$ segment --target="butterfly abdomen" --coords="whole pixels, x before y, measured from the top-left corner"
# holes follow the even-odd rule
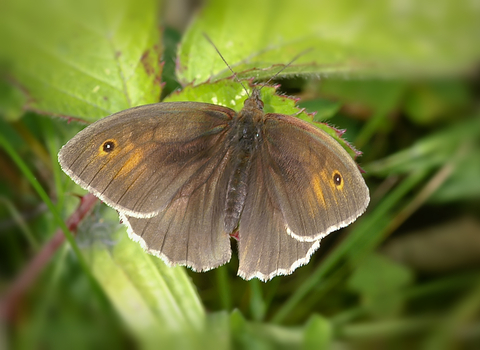
[[[229,178],[226,194],[225,214],[225,228],[228,233],[232,233],[237,228],[244,206],[248,188],[247,180],[249,175],[252,157],[257,146],[259,134],[258,128],[250,114],[246,113],[240,113],[233,125],[231,130],[230,137],[234,146],[232,158],[233,164],[231,174]]]

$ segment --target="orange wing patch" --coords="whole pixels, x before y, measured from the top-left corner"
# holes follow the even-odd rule
[[[322,188],[322,183],[328,183],[325,172],[315,173],[311,181],[313,188],[316,199],[317,198],[318,202],[323,203],[323,206],[326,207],[326,204]]]
[[[145,154],[144,150],[142,148],[138,147],[134,149],[133,146],[130,146],[125,148],[124,152],[128,152],[128,157],[124,158],[124,163],[117,176],[128,176],[132,171],[133,170],[138,167],[138,166],[144,158]]]
[[[108,139],[101,144],[98,149],[98,157],[102,157],[117,158],[123,163],[119,171],[115,177],[128,176],[141,162],[144,158],[145,154],[145,150],[141,147],[137,147],[132,143],[126,143],[119,145],[115,139]]]

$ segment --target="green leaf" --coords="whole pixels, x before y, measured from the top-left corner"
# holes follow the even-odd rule
[[[30,107],[43,113],[73,116],[93,121],[117,111],[138,105],[155,102],[159,99],[161,90],[160,83],[161,66],[159,61],[161,49],[157,18],[159,1],[153,0],[124,0],[116,1],[110,0],[60,1],[50,0],[40,1],[18,0],[7,0],[3,5],[0,14],[0,61],[6,74],[12,76],[29,96]]]
[[[182,344],[195,344],[198,337],[204,330],[206,325],[205,312],[196,292],[183,267],[169,267],[159,258],[146,253],[138,244],[127,237],[125,226],[118,223],[118,216],[115,211],[103,205],[97,211],[96,216],[89,217],[81,226],[78,239],[82,242],[83,252],[92,271],[122,319],[129,328],[145,346],[153,346],[160,341],[164,344],[169,341],[173,347]]]
[[[422,84],[418,84],[411,89],[408,94],[405,103],[405,111],[410,120],[421,125],[433,125],[438,122],[448,120],[449,117],[459,111],[466,110],[471,99],[470,92],[467,87],[463,82],[456,80],[435,80]]]
[[[22,108],[25,102],[25,98],[24,97],[19,90],[8,84],[4,80],[0,79],[0,118],[3,118],[7,121],[15,121],[21,118],[24,112]]]
[[[406,2],[396,2],[389,0],[367,1],[348,0],[330,1],[314,1],[308,0],[286,1],[271,0],[258,2],[254,0],[230,1],[210,0],[183,37],[179,53],[178,78],[184,85],[193,81],[197,84],[210,79],[215,80],[232,75],[213,47],[204,37],[204,32],[208,35],[239,77],[260,79],[272,76],[299,54],[304,53],[282,73],[287,74],[305,74],[358,73],[379,76],[389,75],[398,76],[410,75],[414,76],[459,71],[473,66],[480,56],[480,46],[472,44],[472,38],[478,38],[480,31],[480,8],[472,2],[460,2],[453,0],[422,0]]]
[[[332,349],[333,331],[331,322],[324,317],[317,315],[313,315],[308,321],[305,327],[304,334],[304,350],[315,350]]]
[[[458,163],[455,171],[462,171],[458,164],[469,157],[478,155],[479,146],[477,141],[480,135],[480,119],[477,115],[472,117],[458,123],[453,124],[421,139],[408,148],[366,165],[365,170],[369,173],[381,176],[390,176],[394,174],[403,174],[420,170],[429,169],[440,166],[453,159]],[[471,169],[468,170],[468,177],[474,176],[475,170],[477,166],[475,161]],[[455,154],[462,150],[463,146],[466,148],[460,157]]]
[[[405,83],[393,80],[375,80],[369,79],[353,80],[331,79],[324,79],[320,85],[320,91],[322,95],[347,103],[364,106],[375,111],[390,112],[399,105],[399,100],[405,89]]]
[[[406,268],[391,261],[387,258],[377,254],[372,254],[363,261],[356,269],[350,280],[349,284],[351,288],[362,293],[375,295],[392,292],[409,284],[412,280],[412,275]]]
[[[314,121],[321,122],[331,118],[341,109],[341,103],[334,101],[326,99],[313,99],[315,100],[301,101],[299,102],[299,106],[306,109],[306,111],[311,112],[317,112],[314,117]]]
[[[480,173],[480,159],[479,155],[480,151],[480,144],[477,142],[476,146],[471,148],[468,153],[459,161],[452,174],[445,182],[432,196],[431,201],[439,203],[444,202],[452,202],[466,199],[469,200],[478,200],[480,197],[480,183],[479,179]],[[480,130],[479,132],[477,137],[480,137]]]
[[[295,327],[283,327],[257,322],[248,322],[239,311],[233,311],[230,317],[230,326],[232,337],[232,341],[235,349],[300,349],[303,338],[302,329]]]
[[[413,280],[413,276],[410,270],[402,266],[391,261],[387,258],[380,255],[371,254],[361,264],[357,266],[349,281],[349,286],[354,290],[359,292],[362,297],[364,305],[372,312],[377,315],[393,315],[397,313],[403,305],[404,299],[400,293],[401,289],[410,284]]]
[[[189,85],[182,90],[172,94],[165,99],[164,102],[185,101],[193,101],[209,103],[217,105],[221,105],[232,109],[238,112],[243,108],[244,101],[248,98],[255,86],[246,84],[245,88],[238,82],[231,79],[225,79],[212,83],[206,83],[195,86]],[[285,96],[280,96],[275,94],[276,89],[273,87],[257,85],[256,88],[261,88],[261,97],[264,104],[264,113],[277,113],[291,115],[299,113],[300,109],[296,107],[296,100]],[[305,120],[312,119],[306,113],[302,113],[298,116]]]
[[[313,315],[303,327],[285,327],[264,323],[247,321],[237,309],[230,314],[230,327],[234,348],[245,349],[300,349],[313,350],[330,349],[333,336],[333,331],[331,322],[319,315]]]

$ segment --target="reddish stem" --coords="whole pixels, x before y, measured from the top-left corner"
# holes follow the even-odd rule
[[[60,228],[33,258],[14,281],[0,300],[0,319],[9,320],[13,319],[20,303],[26,293],[33,284],[57,250],[65,240],[65,235]],[[81,198],[79,205],[74,213],[70,216],[66,222],[68,228],[71,232],[75,233],[81,221],[93,207],[97,200],[97,198],[91,194],[87,194]]]

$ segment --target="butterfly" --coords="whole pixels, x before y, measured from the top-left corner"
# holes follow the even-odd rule
[[[247,280],[255,277],[266,281],[278,275],[289,275],[299,266],[307,263],[323,237],[331,232],[348,225],[364,212],[369,202],[369,191],[356,163],[337,141],[320,129],[293,116],[264,112],[260,89],[254,89],[240,112],[218,105],[196,102],[165,102],[131,108],[97,121],[80,132],[60,150],[58,158],[62,169],[78,184],[118,211],[132,239],[139,242],[150,253],[160,257],[170,265],[186,265],[197,271],[206,271],[227,263],[231,257],[231,236],[238,240],[239,275]]]

